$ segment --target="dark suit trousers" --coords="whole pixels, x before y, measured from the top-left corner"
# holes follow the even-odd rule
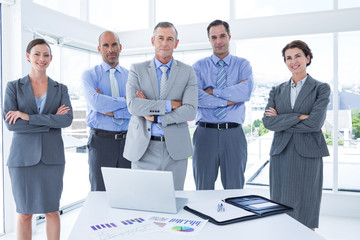
[[[193,165],[194,177],[197,190],[210,190],[214,189],[214,185],[218,175],[219,166],[221,173],[221,179],[224,189],[242,189],[244,185],[244,175],[247,159],[247,142],[241,124],[239,127],[223,130],[219,130],[215,128],[206,128],[199,126],[196,128],[193,138],[194,151],[193,158]]]
[[[121,139],[117,140],[110,138],[102,136],[98,136],[92,133],[91,132],[89,139],[87,147],[89,156],[88,163],[89,161],[89,176],[91,187],[91,191],[105,191],[105,188],[101,171],[101,167],[131,168],[131,162],[123,157],[123,152],[125,144],[125,139]]]

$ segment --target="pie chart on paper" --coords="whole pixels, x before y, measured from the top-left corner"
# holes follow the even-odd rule
[[[172,230],[182,232],[193,232],[194,230],[194,229],[189,227],[183,226],[174,226],[172,229]]]

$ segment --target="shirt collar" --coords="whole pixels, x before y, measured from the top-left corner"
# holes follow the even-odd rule
[[[154,57],[155,61],[154,59],[155,63],[156,70],[157,69],[161,66],[165,65],[166,66],[170,69],[172,64],[173,58],[167,63],[165,64],[161,63],[156,57]]]
[[[301,80],[297,83],[297,87],[302,87],[306,81],[308,76],[307,76]],[[291,77],[291,87],[295,87],[295,84],[293,80],[292,79]]]
[[[231,54],[229,53],[226,57],[222,59],[228,67],[230,65],[231,59]],[[218,61],[221,60],[220,58],[213,54],[212,56],[211,54],[211,60],[213,61],[214,65],[217,65]]]
[[[109,71],[109,70],[114,67],[112,67],[110,65],[103,61],[101,64],[101,65],[105,71],[105,72]],[[119,64],[117,64],[114,68],[118,71],[121,72],[122,72],[121,68]]]

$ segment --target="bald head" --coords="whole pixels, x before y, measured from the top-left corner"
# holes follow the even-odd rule
[[[104,31],[99,37],[99,43],[98,50],[101,55],[102,55],[103,61],[110,65],[111,67],[115,67],[118,64],[119,60],[119,56],[122,49],[122,47],[120,43],[119,38],[117,34],[111,31]]]

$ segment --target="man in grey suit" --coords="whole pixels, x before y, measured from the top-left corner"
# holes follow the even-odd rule
[[[188,158],[192,153],[192,146],[187,121],[194,120],[197,110],[197,89],[196,76],[191,66],[175,60],[172,56],[173,51],[177,46],[179,41],[177,31],[171,22],[160,22],[154,29],[152,40],[152,44],[155,48],[155,58],[149,61],[132,65],[129,74],[126,91],[128,109],[132,116],[130,120],[124,151],[124,157],[132,162],[132,168],[137,169],[143,169],[169,171],[173,171],[175,190],[182,190],[184,186]]]

